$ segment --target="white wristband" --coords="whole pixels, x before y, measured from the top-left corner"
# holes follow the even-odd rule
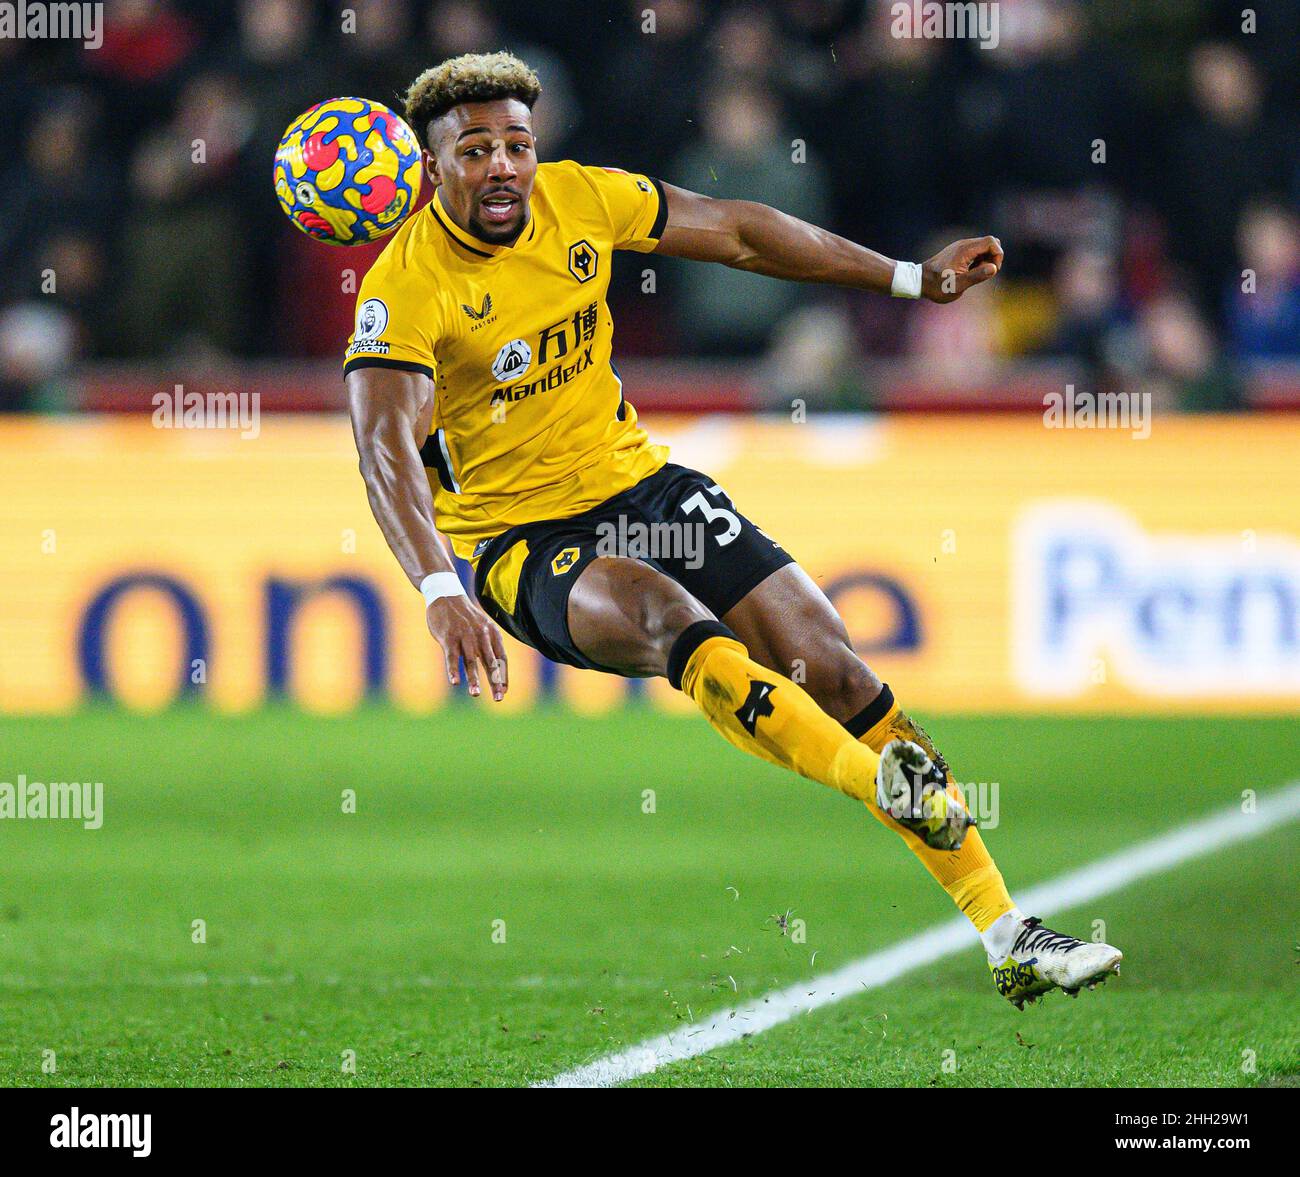
[[[452,572],[435,572],[429,574],[421,581],[420,590],[426,602],[426,607],[441,598],[460,595],[466,596],[465,590],[456,573]]]
[[[895,267],[891,285],[891,296],[896,297],[915,299],[922,297],[922,268],[920,264],[900,261],[895,263]]]

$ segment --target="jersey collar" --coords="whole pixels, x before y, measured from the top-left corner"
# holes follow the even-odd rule
[[[536,216],[530,216],[528,224],[520,236],[511,244],[494,244],[483,241],[458,226],[447,212],[441,200],[441,187],[435,189],[429,207],[434,220],[449,237],[465,251],[479,258],[490,259],[510,254],[531,242],[536,232]]]

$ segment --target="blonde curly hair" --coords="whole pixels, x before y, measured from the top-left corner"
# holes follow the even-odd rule
[[[531,110],[542,89],[536,73],[523,61],[506,51],[487,54],[465,54],[445,61],[424,71],[410,86],[404,100],[406,118],[426,148],[432,150],[428,137],[429,123],[461,103],[513,98],[523,103]]]

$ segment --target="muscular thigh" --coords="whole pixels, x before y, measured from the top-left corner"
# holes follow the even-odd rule
[[[595,666],[629,676],[663,675],[666,671],[668,655],[677,636],[694,622],[712,620],[714,615],[679,583],[647,563],[631,558],[601,557],[589,562],[575,583],[568,597],[568,627],[574,647]]]
[[[790,563],[770,574],[721,618],[747,646],[753,658],[761,664],[801,683],[828,712],[842,721],[859,712],[880,691],[880,681],[853,650],[846,627],[830,601],[803,568]]]
[[[693,621],[713,619],[714,614],[671,577],[642,560],[602,555],[598,521],[585,515],[515,527],[491,542],[480,556],[475,575],[476,595],[489,616],[513,636],[558,663],[632,676],[663,674],[672,638]]]
[[[664,673],[671,642],[691,622],[719,618],[731,625],[761,663],[789,676],[797,658],[804,669],[792,671],[833,714],[832,693],[855,695],[863,669],[831,604],[781,547],[738,511],[722,489],[701,472],[671,464],[592,510],[573,517],[516,526],[491,541],[478,560],[475,583],[480,601],[498,624],[553,660],[585,668],[638,676]]]

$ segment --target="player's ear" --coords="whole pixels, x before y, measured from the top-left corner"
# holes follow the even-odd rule
[[[436,187],[441,183],[441,177],[436,157],[426,149],[423,152],[423,156],[426,173],[432,184]]]

